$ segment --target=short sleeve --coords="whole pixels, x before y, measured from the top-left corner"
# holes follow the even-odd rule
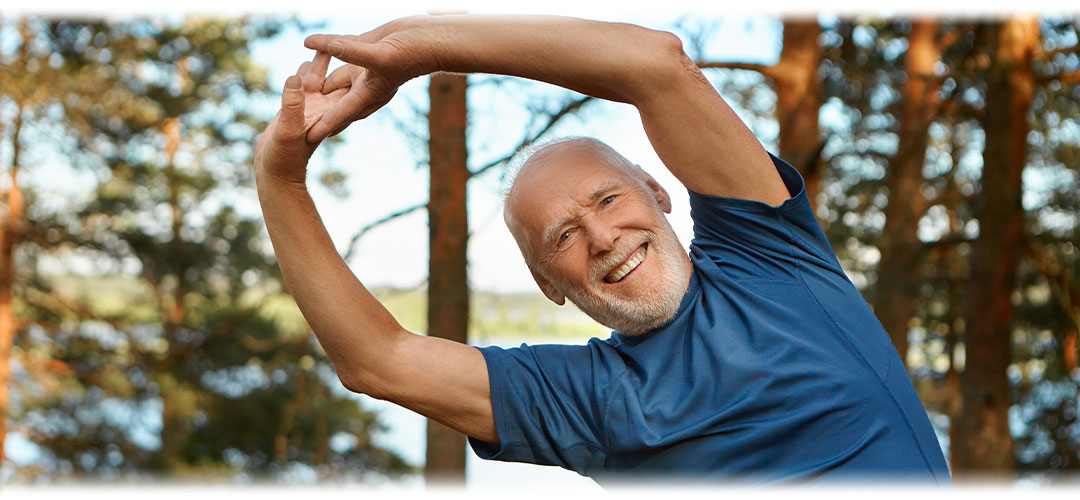
[[[585,475],[602,469],[605,457],[600,416],[604,409],[603,395],[611,370],[610,364],[605,362],[600,343],[595,339],[587,345],[522,345],[518,348],[480,347],[487,363],[495,423],[500,442],[496,445],[469,437],[469,444],[479,457],[486,459],[559,466]]]
[[[736,280],[797,281],[797,263],[809,261],[836,271],[841,269],[833,250],[815,217],[805,192],[803,178],[793,166],[770,154],[774,164],[790,195],[783,203],[775,207],[758,201],[701,194],[689,191],[691,214],[694,223],[694,238],[690,248],[709,258],[723,273]]]

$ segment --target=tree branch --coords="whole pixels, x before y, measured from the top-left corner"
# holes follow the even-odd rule
[[[1063,84],[1073,84],[1080,83],[1080,70],[1067,73],[1059,73],[1055,75],[1043,77],[1036,79],[1040,83],[1046,83],[1054,80],[1058,80]]]
[[[395,219],[406,215],[418,210],[426,208],[429,202],[424,203],[405,208],[387,215],[377,220],[362,227],[350,240],[343,258],[346,262],[351,258],[354,252],[356,244],[362,236],[371,230],[379,226]]]
[[[838,152],[823,160],[824,162],[828,163],[843,157],[854,157],[878,159],[886,162],[887,163],[893,160],[892,155],[886,154],[878,151],[870,150],[862,150],[858,151],[844,151]]]
[[[584,96],[583,98],[577,99],[569,102],[561,109],[548,117],[548,121],[537,133],[532,136],[521,141],[517,147],[515,147],[511,153],[501,158],[487,164],[470,173],[470,178],[478,175],[490,169],[503,164],[511,159],[517,151],[540,138],[545,134],[564,117],[579,110],[584,104],[592,100],[592,96]]]
[[[767,65],[756,63],[726,62],[706,61],[697,61],[696,64],[700,69],[731,69],[753,71],[757,72],[771,79],[776,79],[778,72],[775,65]]]
[[[519,149],[539,139],[552,129],[561,119],[577,111],[585,104],[593,99],[590,95],[570,101],[555,113],[550,115],[542,128],[536,133],[525,139],[507,155],[485,165],[470,173],[469,177],[471,178],[509,161]],[[347,261],[352,257],[357,243],[361,237],[376,227],[413,212],[427,207],[427,201],[389,214],[361,228],[350,240],[343,258]]]
[[[1051,50],[1044,51],[1040,51],[1035,54],[1035,57],[1045,62],[1050,62],[1050,60],[1054,55],[1061,54],[1080,54],[1080,44],[1076,44],[1068,47],[1063,47]]]

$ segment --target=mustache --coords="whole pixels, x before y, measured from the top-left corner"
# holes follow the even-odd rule
[[[650,247],[655,247],[655,237],[650,235],[632,244],[626,244],[617,249],[613,250],[594,264],[590,272],[590,280],[594,283],[602,282],[605,276],[611,272],[614,268],[625,261],[640,247],[647,242]]]

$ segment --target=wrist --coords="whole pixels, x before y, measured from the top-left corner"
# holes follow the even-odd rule
[[[306,183],[306,168],[284,172],[276,171],[265,166],[256,165],[254,171],[257,189],[263,189],[264,187],[281,187],[291,189],[298,189],[307,190]]]

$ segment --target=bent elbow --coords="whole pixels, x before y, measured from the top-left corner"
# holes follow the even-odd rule
[[[343,373],[339,373],[339,380],[346,389],[354,393],[366,395],[373,398],[382,400],[386,400],[386,391],[375,381],[370,377],[365,377],[360,375]]]
[[[672,85],[675,80],[696,81],[707,81],[695,62],[684,52],[682,40],[672,32],[655,30],[649,30],[648,43],[649,50],[642,52],[646,55],[640,61],[640,66],[634,73],[640,77],[646,77],[644,88],[638,98],[644,100],[654,99],[677,86]]]
[[[694,60],[684,51],[681,39],[673,33],[665,31],[659,31],[658,36],[661,53],[659,59],[666,67],[663,73],[668,76],[672,75],[689,77],[693,80],[701,82],[708,82]],[[670,80],[664,83],[670,85]]]
[[[670,55],[683,56],[685,57],[682,40],[675,34],[669,31],[657,30],[652,30],[657,40],[657,43],[661,50]]]
[[[412,334],[404,329],[397,328],[380,336],[377,346],[369,345],[371,351],[365,356],[335,360],[334,364],[339,380],[345,388],[355,393],[364,394],[377,399],[386,400],[393,395],[395,381],[401,381],[399,356],[395,353],[400,349],[401,341]],[[376,338],[368,338],[367,343],[373,343]]]

